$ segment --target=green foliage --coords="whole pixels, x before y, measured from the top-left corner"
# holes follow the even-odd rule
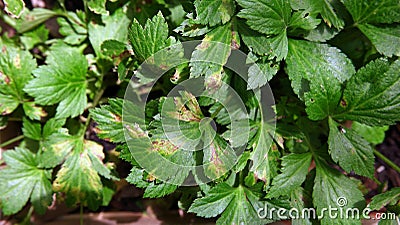
[[[5,215],[16,214],[29,204],[39,213],[44,213],[55,197],[57,201],[65,200],[68,206],[82,205],[92,210],[108,204],[115,190],[109,185],[119,177],[114,170],[124,160],[132,165],[129,175],[123,179],[135,186],[144,189],[144,198],[158,198],[173,194],[183,198],[182,207],[202,218],[218,217],[217,224],[265,224],[282,219],[277,213],[265,212],[266,219],[258,216],[262,208],[287,209],[294,206],[298,210],[314,207],[319,215],[324,208],[337,207],[340,200],[347,200],[342,209],[365,208],[364,188],[354,177],[374,178],[374,145],[384,142],[386,129],[400,121],[400,5],[398,0],[271,0],[119,1],[95,0],[85,1],[83,8],[69,12],[60,0],[54,9],[26,9],[22,0],[5,1],[5,12],[0,17],[17,31],[0,37],[0,130],[8,125],[8,121],[21,121],[23,135],[14,140],[22,140],[18,147],[6,151],[2,156],[6,165],[0,169],[0,207]],[[386,207],[389,212],[398,212],[399,188],[394,188],[373,197],[370,206],[374,211]],[[359,219],[332,219],[325,216],[315,221],[311,218],[293,219],[293,224],[361,224]],[[119,160],[105,152],[104,144],[114,146]],[[273,93],[276,98],[266,106],[259,103]],[[46,21],[54,16],[57,30],[50,29]],[[238,55],[237,49],[245,53],[239,61],[230,61],[230,57]],[[142,162],[143,158],[155,167],[151,171]],[[379,224],[394,224],[394,220],[383,220]],[[190,52],[184,45],[193,40]],[[158,79],[151,74],[160,72],[164,75]],[[181,187],[188,183],[200,185],[196,187]],[[95,135],[104,140],[97,144]],[[132,102],[147,100],[135,106]],[[272,92],[266,92],[270,83]],[[172,162],[165,165],[160,160]]]

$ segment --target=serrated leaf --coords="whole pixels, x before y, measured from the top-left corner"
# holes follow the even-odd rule
[[[374,196],[372,199],[372,200],[369,205],[369,208],[371,208],[371,210],[379,210],[384,207],[388,205],[393,205],[397,204],[400,199],[400,189],[399,187],[395,187],[384,193],[379,194]]]
[[[279,35],[285,30],[289,23],[291,14],[291,8],[288,0],[236,0],[243,9],[238,13],[238,16],[247,20],[246,23],[253,29],[262,33],[269,35]]]
[[[83,14],[81,14],[72,12],[67,12],[69,17],[65,18],[61,17],[57,18],[57,21],[59,25],[60,26],[59,31],[61,35],[65,36],[64,41],[65,43],[73,45],[77,45],[80,44],[87,38],[88,34],[86,23],[84,20],[86,18],[82,18],[79,16]]]
[[[161,12],[159,13],[150,20],[150,19],[147,20],[146,25],[142,27],[138,21],[134,20],[130,28],[129,33],[129,39],[133,49],[135,55],[142,61],[143,61],[152,56],[157,52],[170,45],[173,39],[168,37],[168,26]]]
[[[58,172],[55,180],[53,186],[54,191],[59,192],[64,192],[67,196],[66,201],[67,205],[73,205],[77,203],[81,203],[88,207],[92,210],[96,210],[102,203],[102,190],[103,186],[99,174],[104,174],[108,177],[109,172],[105,174],[103,170],[100,170],[100,173],[98,172],[99,168],[96,162],[93,161],[93,154],[99,153],[103,154],[101,146],[93,142],[80,140],[80,143],[75,145],[73,150],[68,155],[60,170]],[[99,157],[105,157],[103,155]]]
[[[339,0],[311,0],[312,7],[313,11],[318,12],[319,12],[324,20],[328,25],[330,28],[333,24],[333,26],[339,29],[343,28],[344,24],[343,20],[337,12],[338,11],[338,4],[340,4]]]
[[[101,18],[104,25],[100,24],[93,23],[89,23],[88,28],[89,39],[91,44],[92,45],[97,57],[102,57],[101,46],[102,43],[107,40],[112,39],[125,43],[127,42],[128,38],[127,39],[128,33],[128,28],[131,21],[124,12],[124,6],[115,10],[114,14],[108,15],[102,15]]]
[[[270,45],[272,50],[272,54],[276,56],[278,61],[279,61],[286,58],[288,53],[288,39],[287,34],[285,29],[282,33],[273,37],[269,38]]]
[[[345,212],[350,208],[352,209],[357,208],[361,211],[365,205],[365,201],[361,192],[357,187],[356,183],[343,175],[338,171],[333,169],[320,160],[316,160],[316,174],[313,191],[313,202],[320,217],[323,209],[328,209],[329,207],[340,208]],[[326,213],[325,214],[321,221],[321,225],[336,225],[340,224],[347,225],[354,224],[361,225],[361,221],[353,218],[329,218]]]
[[[255,53],[259,55],[266,55],[271,54],[272,50],[269,44],[268,37],[265,35],[255,31],[249,28],[247,24],[240,22],[239,24],[238,22],[239,32],[240,36],[245,44]]]
[[[3,154],[5,160],[8,166],[0,171],[0,189],[2,190],[0,193],[0,200],[3,213],[7,215],[14,214],[21,210],[26,203],[30,199],[37,212],[43,214],[52,201],[52,194],[50,178],[51,178],[51,170],[39,169],[35,155],[28,150],[23,148],[15,148],[17,149],[8,151]]]
[[[267,57],[261,57],[259,60],[249,67],[248,72],[247,88],[250,89],[255,89],[263,86],[278,72],[279,68],[279,64],[275,63],[274,61],[270,60],[269,61]]]
[[[154,182],[152,182],[146,187],[145,192],[143,196],[145,198],[160,198],[170,194],[174,192],[178,187],[177,185],[169,184],[168,183],[154,184]]]
[[[359,70],[357,72],[348,82],[344,91],[342,99],[340,102],[337,114],[334,118],[352,120],[371,126],[377,126],[390,125],[400,120],[400,73],[398,72],[400,69],[400,59],[391,64],[387,60],[379,59],[371,62]],[[358,87],[365,87],[361,89]]]
[[[88,68],[88,63],[84,55],[74,48],[68,47],[65,45],[60,45],[53,48],[49,52],[46,61],[47,65],[41,66],[33,72],[35,78],[28,83],[24,89],[27,93],[35,98],[36,103],[44,105],[52,105],[58,103],[56,118],[75,117],[83,113],[87,104],[86,88],[87,86],[86,75]]]
[[[400,43],[400,25],[395,26],[379,27],[373,25],[367,24],[361,24],[357,26],[368,38],[376,48],[378,52],[388,57],[396,56],[400,56],[400,46],[397,44]]]
[[[297,11],[293,13],[289,23],[289,27],[293,29],[297,29],[312,30],[316,28],[321,22],[321,20],[316,18],[316,14],[315,13],[311,14],[310,13],[308,10],[303,10],[301,11]]]
[[[5,7],[4,10],[8,13],[12,15],[12,17],[17,18],[19,18],[23,12],[25,8],[25,4],[23,0],[4,0]]]
[[[3,51],[0,57],[0,114],[6,115],[12,113],[18,106],[18,105],[23,103],[26,98],[25,92],[23,90],[24,87],[32,78],[31,72],[35,69],[37,65],[31,54],[27,51],[23,51],[10,46],[2,46]]]
[[[217,224],[229,225],[244,224],[261,224],[261,219],[259,219],[256,210],[264,206],[264,202],[259,200],[259,193],[254,192],[254,191],[241,186],[234,188],[225,183],[220,183],[209,191],[206,196],[195,200],[189,209],[189,212],[195,213],[199,216],[205,217],[207,218],[216,216],[222,213],[221,217],[217,220]],[[266,219],[264,222],[268,222]]]
[[[342,168],[348,172],[354,171],[356,173],[368,177],[373,177],[374,171],[374,159],[373,150],[369,143],[353,131],[342,127],[340,125],[330,118],[329,119],[329,125],[330,129],[328,141],[329,147],[329,151],[331,155],[333,160],[339,164]]]
[[[37,141],[41,140],[42,136],[41,131],[41,125],[39,122],[35,122],[25,118],[23,118],[23,127],[22,129],[24,136]]]
[[[373,0],[365,0],[361,1],[355,0],[341,0],[344,4],[352,16],[355,23],[361,24],[362,23],[387,23],[400,22],[400,5],[398,0],[383,0],[379,1]]]
[[[288,56],[286,61],[287,65],[287,71],[292,83],[292,87],[295,93],[302,99],[304,99],[304,93],[311,89],[307,86],[307,82],[311,82],[315,79],[321,83],[321,79],[327,79],[322,77],[328,75],[342,83],[351,77],[355,72],[353,65],[349,59],[338,49],[325,44],[319,44],[305,41],[289,39],[289,49]]]
[[[214,26],[218,24],[224,24],[228,22],[234,14],[235,10],[235,5],[233,0],[195,0],[194,4],[196,11],[196,15],[197,15],[196,19],[200,24]]]
[[[113,142],[117,143],[124,142],[125,139],[122,122],[122,115],[123,99],[110,99],[109,101],[110,105],[103,105],[99,108],[91,109],[90,112],[94,119],[98,124],[97,128],[99,129],[97,133],[101,138],[108,139]]]
[[[272,198],[277,197],[284,195],[289,195],[304,182],[311,162],[312,154],[310,153],[305,153],[301,154],[292,154],[282,157],[282,173],[275,177],[274,178],[272,184],[273,185],[268,194],[268,197]]]

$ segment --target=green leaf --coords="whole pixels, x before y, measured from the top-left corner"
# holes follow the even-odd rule
[[[269,35],[278,35],[285,31],[289,23],[291,15],[291,8],[288,0],[236,0],[243,9],[238,13],[238,16],[247,20],[247,24],[253,29],[262,33]]]
[[[355,0],[341,0],[344,4],[352,16],[355,23],[359,24],[364,23],[387,23],[400,22],[400,3],[396,0],[383,0],[379,1],[371,0],[365,0],[361,1]]]
[[[329,125],[330,129],[328,141],[329,147],[329,151],[331,155],[333,160],[338,163],[342,168],[348,172],[354,171],[357,174],[362,175],[368,177],[373,177],[374,171],[374,159],[373,150],[367,141],[366,141],[352,130],[343,128],[340,125],[330,118],[329,119]]]
[[[272,51],[270,44],[269,46],[269,41],[267,36],[258,32],[255,31],[249,28],[247,24],[240,22],[241,23],[238,23],[240,38],[241,37],[243,41],[251,51],[259,55],[267,55],[271,53]]]
[[[200,24],[214,26],[218,24],[224,24],[228,22],[234,14],[235,10],[235,5],[233,0],[194,0],[194,4],[196,11],[197,18],[196,19]]]
[[[75,117],[83,113],[86,107],[87,101],[86,90],[87,84],[86,75],[88,68],[88,63],[84,55],[74,48],[63,45],[59,45],[53,47],[48,53],[46,60],[47,65],[41,66],[33,72],[35,77],[35,78],[28,83],[24,89],[27,93],[35,98],[36,103],[44,105],[52,105],[58,103],[56,118]]]
[[[325,44],[319,44],[306,41],[296,40],[289,39],[289,50],[287,60],[286,59],[287,66],[286,68],[290,79],[292,83],[292,87],[295,93],[302,99],[304,99],[304,93],[309,91],[310,87],[307,87],[307,83],[311,82],[315,79],[320,83],[329,79],[334,78],[342,83],[351,77],[355,72],[353,65],[349,59],[338,49]],[[331,78],[323,78],[323,76],[328,76]],[[331,98],[325,94],[325,98]]]
[[[107,0],[88,0],[86,3],[88,8],[93,12],[97,14],[101,14],[108,15],[108,11],[106,9],[106,4]]]
[[[41,131],[41,124],[38,122],[36,122],[23,118],[23,127],[22,129],[24,136],[37,141],[41,140],[42,136]]]
[[[203,25],[197,20],[193,19],[193,13],[190,13],[186,15],[187,19],[184,20],[174,31],[181,34],[183,36],[191,37],[195,37],[203,35],[207,33],[212,29],[207,26]]]
[[[384,141],[385,137],[385,133],[389,128],[389,126],[373,127],[360,123],[354,121],[352,124],[352,130],[353,130],[367,141],[371,143],[376,145],[381,143]]]
[[[60,27],[59,29],[59,33],[64,36],[65,36],[64,41],[65,43],[73,45],[77,45],[82,43],[87,37],[88,33],[85,20],[85,15],[78,11],[77,13],[70,12],[66,12],[68,13],[68,17],[66,18],[61,17],[57,18],[57,21]]]
[[[374,196],[372,199],[372,200],[369,205],[369,206],[371,209],[372,210],[379,210],[384,207],[388,205],[393,205],[397,204],[400,199],[400,189],[399,187],[395,187],[384,193],[379,194]]]
[[[109,102],[110,105],[103,105],[99,108],[91,109],[90,112],[94,119],[98,124],[97,129],[98,127],[97,135],[103,139],[107,139],[113,142],[118,143],[125,142],[125,137],[123,129],[122,120],[122,115],[123,99],[110,99]]]
[[[263,86],[278,72],[279,68],[279,64],[278,64],[271,60],[268,60],[268,57],[261,57],[259,60],[249,67],[248,72],[247,88],[250,89],[255,89]],[[248,56],[249,58],[250,56],[251,52]]]
[[[260,207],[264,207],[264,204],[259,199],[259,194],[242,186],[236,188],[232,187],[225,183],[221,183],[214,187],[203,197],[195,200],[189,209],[189,212],[195,213],[199,216],[205,217],[207,218],[216,216],[222,213],[221,217],[217,220],[217,224],[231,225],[240,224],[261,224],[256,211]]]
[[[357,26],[368,38],[376,48],[378,52],[388,57],[396,56],[400,56],[400,47],[398,44],[400,41],[400,25],[395,26],[379,27],[373,25],[367,24],[361,24]]]
[[[311,0],[312,7],[313,11],[318,12],[319,12],[326,23],[327,23],[330,28],[333,24],[333,26],[339,29],[343,28],[344,24],[344,22],[342,18],[337,13],[337,11],[340,12],[340,8],[337,6],[340,4],[339,0]]]
[[[145,198],[160,198],[170,194],[174,192],[178,187],[178,186],[172,184],[164,183],[158,184],[154,184],[154,182],[152,182],[146,187],[145,192],[143,196]]]
[[[102,203],[102,190],[103,186],[99,174],[99,168],[96,161],[93,161],[93,157],[99,156],[104,159],[104,155],[102,151],[102,146],[90,141],[84,141],[80,140],[80,142],[68,155],[60,170],[58,172],[55,180],[53,186],[54,191],[67,193],[66,203],[70,206],[80,202],[92,210],[96,210]],[[110,177],[109,172],[105,173],[100,169],[100,174]]]
[[[294,12],[289,23],[289,27],[293,29],[298,29],[296,28],[307,30],[312,30],[316,28],[321,22],[321,20],[316,18],[316,16],[314,13],[312,14],[311,15],[309,11],[296,11],[298,12]]]
[[[19,104],[23,103],[26,98],[25,92],[23,90],[24,87],[32,78],[31,72],[35,69],[37,65],[31,54],[27,51],[23,51],[10,46],[2,46],[3,51],[0,57],[0,114],[6,115],[11,113],[17,108]],[[36,118],[34,116],[30,115],[32,118]]]
[[[60,164],[64,161],[66,156],[74,149],[82,149],[82,139],[76,136],[72,136],[63,132],[55,133],[51,135],[46,139],[48,139],[44,144],[44,151],[40,155],[39,159],[41,167],[48,168],[53,168]]]
[[[350,208],[352,209],[357,208],[361,211],[365,205],[365,201],[361,192],[357,187],[356,183],[343,175],[338,171],[333,169],[320,160],[316,160],[316,174],[313,191],[313,202],[320,217],[323,209],[334,208],[342,209],[344,213]],[[352,224],[356,224],[361,225],[361,221],[349,218],[349,219],[337,217],[338,218],[329,218],[325,211],[325,214],[321,221],[321,225],[336,225],[341,224],[345,225]],[[342,204],[344,202],[347,204]]]
[[[174,39],[172,38],[168,38],[168,26],[161,12],[160,12],[150,20],[149,18],[143,28],[140,24],[135,18],[129,30],[129,39],[133,49],[135,55],[142,61],[146,60],[148,58],[158,51],[163,49],[170,45]]]
[[[344,91],[342,99],[340,102],[337,114],[334,117],[339,119],[352,120],[371,126],[377,126],[390,125],[400,120],[400,73],[398,72],[400,69],[400,59],[391,64],[387,60],[379,59],[371,62],[359,70],[357,72],[348,82]],[[363,87],[362,89],[358,87]]]
[[[309,85],[309,91],[304,94],[304,99],[306,106],[306,110],[308,117],[312,120],[321,120],[332,114],[335,110],[341,97],[341,83],[332,73],[328,72],[324,75],[321,70],[318,76],[314,76],[314,79],[311,79]]]
[[[275,177],[274,178],[272,184],[273,185],[268,194],[268,197],[272,198],[281,196],[282,195],[289,195],[304,182],[310,166],[312,155],[311,153],[305,153],[301,154],[292,154],[282,157],[282,173]]]
[[[109,15],[102,15],[101,17],[103,24],[95,23],[89,23],[88,28],[89,39],[91,44],[92,45],[97,57],[102,57],[101,46],[102,43],[107,40],[112,39],[125,43],[127,42],[128,30],[129,25],[131,21],[129,19],[124,11],[124,6],[116,10],[113,14]]]
[[[123,43],[116,40],[107,40],[101,44],[101,50],[104,55],[112,57],[113,56],[117,56],[127,50],[127,48],[126,44]]]
[[[25,4],[23,0],[4,0],[5,7],[4,10],[8,13],[12,15],[12,17],[17,18],[19,18],[25,9]]]
[[[0,171],[0,189],[2,190],[0,193],[0,201],[2,210],[5,215],[15,214],[22,209],[29,199],[38,213],[43,214],[52,201],[52,192],[50,178],[51,180],[51,170],[39,169],[35,155],[28,150],[23,148],[17,148],[14,150],[6,151],[3,155],[8,166]]]
[[[44,24],[35,29],[28,32],[24,33],[22,37],[20,37],[21,41],[24,45],[26,49],[30,50],[30,49],[34,48],[34,46],[38,44],[43,43],[48,40],[49,31]]]

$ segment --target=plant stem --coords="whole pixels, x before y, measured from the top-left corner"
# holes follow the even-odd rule
[[[400,167],[398,166],[393,162],[381,153],[375,149],[374,150],[374,154],[383,161],[389,166],[399,173],[400,173]]]
[[[80,225],[84,225],[83,212],[83,204],[80,204]]]
[[[35,209],[31,206],[29,209],[28,213],[27,214],[21,224],[22,224],[26,225],[31,224],[30,221],[31,215],[32,217],[33,209]]]
[[[14,143],[23,139],[24,137],[24,135],[19,135],[21,136],[18,136],[9,140],[5,142],[0,144],[0,148],[2,148]]]

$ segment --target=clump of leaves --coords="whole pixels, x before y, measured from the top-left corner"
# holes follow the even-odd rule
[[[113,162],[106,162],[102,145],[90,140],[91,120],[96,122],[96,132],[99,137],[117,145],[120,158],[133,164],[131,172],[125,179],[132,184],[145,190],[144,197],[157,198],[176,192],[180,197],[179,207],[206,218],[219,216],[216,224],[265,224],[280,219],[276,213],[267,214],[265,219],[258,217],[259,209],[270,208],[301,209],[315,207],[319,217],[325,208],[336,207],[338,199],[347,199],[343,210],[366,207],[365,195],[353,175],[374,179],[374,145],[381,143],[386,129],[400,120],[400,2],[396,0],[337,0],[333,1],[255,0],[177,1],[159,0],[151,2],[94,0],[85,2],[85,11],[67,11],[61,0],[54,10],[39,9],[25,10],[23,1],[5,1],[10,17],[2,13],[2,17],[16,29],[17,35],[11,38],[4,34],[0,40],[0,127],[6,126],[8,119],[21,121],[23,136],[20,146],[3,154],[6,167],[0,171],[0,204],[4,214],[16,214],[30,201],[37,213],[44,213],[52,201],[52,194],[65,193],[65,201],[70,205],[81,204],[95,210],[101,205],[107,205],[114,191],[107,180],[116,180]],[[242,133],[231,129],[232,119],[218,101],[204,97],[194,97],[184,92],[173,100],[167,95],[177,84],[195,78],[203,78],[205,89],[219,91],[225,83],[238,93],[248,114],[249,133],[246,139],[245,149],[230,169],[223,168],[223,154],[231,150],[226,146],[235,145],[230,138],[232,132]],[[219,178],[205,184],[197,180],[199,187],[182,188],[175,182],[164,182],[141,166],[131,154],[125,135],[127,131],[132,133],[131,138],[148,138],[153,145],[152,152],[179,164],[191,166],[208,162],[205,176]],[[139,65],[162,49],[170,49],[174,56],[181,54],[180,43],[188,40],[201,40],[188,61],[169,71],[150,90],[144,85],[155,79],[141,75]],[[186,136],[195,138],[203,135],[209,138],[211,144],[198,153],[182,154],[178,145],[170,140],[161,126],[162,107],[172,102],[170,120],[178,122]],[[126,86],[132,85],[131,78],[140,89],[138,96],[145,95],[151,96],[145,107],[145,120],[141,123],[124,126],[124,91]],[[275,96],[276,132],[263,121],[257,92],[269,83]],[[234,49],[241,49],[254,64],[248,68],[247,83],[234,72],[223,66]],[[374,197],[369,207],[376,211],[387,205],[388,211],[398,214],[400,195],[397,187]],[[325,215],[318,221],[308,218],[294,219],[293,224],[361,224],[360,219],[329,218]],[[56,16],[62,38],[49,38],[49,30],[42,22]],[[210,52],[218,53],[218,66],[198,61],[210,59]],[[219,42],[231,47],[205,51],[210,42]],[[209,129],[204,123],[206,117],[214,119],[216,129]],[[190,174],[183,170],[174,179],[183,182]],[[395,221],[382,220],[379,224],[394,224]]]

